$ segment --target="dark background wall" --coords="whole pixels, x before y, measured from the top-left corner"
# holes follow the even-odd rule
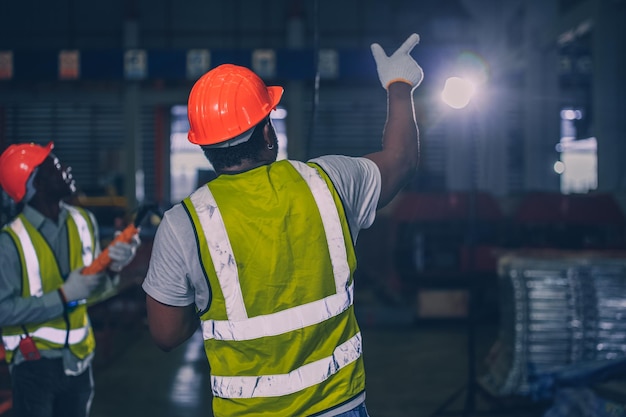
[[[185,103],[189,89],[198,75],[185,72],[189,50],[209,50],[211,67],[226,61],[253,66],[255,52],[271,50],[276,56],[276,72],[264,76],[267,82],[286,86],[283,104],[288,110],[289,156],[301,159],[325,153],[363,154],[378,148],[385,117],[385,94],[378,81],[368,45],[378,41],[390,52],[412,32],[419,32],[423,40],[413,53],[427,74],[416,94],[416,109],[422,135],[422,165],[412,187],[417,190],[442,192],[480,189],[503,199],[530,191],[559,192],[559,176],[553,171],[559,134],[559,110],[565,106],[583,106],[591,116],[582,130],[598,137],[598,190],[612,193],[621,201],[626,182],[623,168],[616,155],[626,154],[622,138],[625,124],[618,115],[624,114],[624,30],[616,18],[624,9],[624,1],[454,0],[418,2],[402,0],[320,1],[273,0],[266,2],[244,1],[131,1],[85,2],[65,0],[50,2],[38,1],[4,2],[0,11],[0,52],[12,54],[13,74],[0,80],[0,148],[25,139],[43,142],[53,139],[86,190],[98,190],[113,184],[125,184],[119,191],[133,201],[136,197],[136,172],[143,172],[146,198],[168,203],[170,107]],[[438,97],[446,77],[460,73],[462,67],[483,70],[488,76],[480,103],[463,113],[443,108]],[[80,67],[77,79],[59,80],[59,53],[64,50],[79,52]],[[141,77],[126,73],[128,51],[145,50],[148,72]],[[317,56],[328,49],[337,54],[337,73],[322,75],[316,86]]]

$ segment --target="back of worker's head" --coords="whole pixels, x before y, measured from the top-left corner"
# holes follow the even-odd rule
[[[211,163],[215,171],[220,172],[230,167],[239,166],[246,160],[253,161],[257,161],[262,152],[266,151],[267,147],[264,137],[264,130],[266,126],[270,126],[270,134],[276,140],[276,135],[271,124],[269,117],[256,125],[252,130],[252,134],[248,140],[235,146],[227,147],[223,147],[201,146],[206,157]]]
[[[32,143],[10,145],[0,156],[0,185],[5,191],[16,203],[27,202],[32,198],[36,191],[33,184],[37,169],[46,159],[49,155],[54,146],[53,142],[49,142],[46,146],[43,146]]]
[[[283,94],[283,88],[278,86],[268,86],[253,72],[245,67],[229,64],[223,64],[207,72],[193,86],[188,99],[188,117],[190,125],[188,139],[191,143],[200,145],[204,148],[226,148],[236,146],[249,141],[257,125],[267,119],[272,110],[276,108]]]

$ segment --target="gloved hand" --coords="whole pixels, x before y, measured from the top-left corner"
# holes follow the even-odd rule
[[[379,78],[383,87],[387,89],[392,82],[404,82],[410,84],[414,90],[422,82],[424,75],[422,69],[410,55],[414,46],[418,44],[420,39],[419,35],[414,33],[408,37],[405,41],[389,58],[378,43],[371,44],[371,50],[376,63]]]
[[[61,288],[67,302],[72,301],[85,299],[103,288],[108,278],[104,272],[91,275],[83,275],[81,272],[82,268],[80,268],[72,271]]]
[[[119,272],[134,259],[137,249],[141,242],[139,236],[135,235],[130,243],[119,242],[115,243],[108,248],[109,256],[112,262],[109,266],[109,269],[114,272]]]

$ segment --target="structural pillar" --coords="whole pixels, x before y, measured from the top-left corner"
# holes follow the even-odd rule
[[[125,168],[124,177],[124,195],[127,201],[128,209],[132,209],[142,200],[144,195],[141,144],[141,105],[139,81],[133,80],[126,80],[123,91],[124,143]],[[130,19],[125,22],[124,33],[124,44],[126,49],[138,48],[138,24],[136,19]]]
[[[287,112],[286,126],[288,141],[288,155],[289,159],[303,160],[308,158],[307,152],[308,144],[307,140],[309,123],[305,119],[305,112],[303,104],[304,100],[305,86],[303,81],[298,81],[290,80],[285,84],[284,102],[288,105]],[[287,47],[293,49],[302,49],[305,43],[304,38],[305,32],[303,12],[303,7],[301,1],[297,0],[292,2],[287,24]]]
[[[606,192],[619,192],[623,194],[626,190],[626,165],[623,160],[626,153],[626,141],[624,137],[626,130],[626,76],[626,26],[623,19],[626,13],[626,4],[622,1],[596,1],[595,20],[593,29],[592,60],[593,60],[592,93],[593,118],[591,126],[591,132],[597,139],[598,147],[597,151],[598,163],[598,190]]]

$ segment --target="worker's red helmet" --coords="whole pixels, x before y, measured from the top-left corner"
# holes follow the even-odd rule
[[[191,143],[219,147],[233,146],[248,140],[252,133],[252,129],[275,109],[283,95],[283,88],[279,86],[273,86],[267,87],[260,77],[247,68],[230,64],[223,64],[211,70],[202,76],[193,86],[188,99],[188,117],[190,124],[188,139]]]
[[[26,193],[26,185],[33,171],[47,158],[54,146],[53,142],[49,142],[46,146],[43,146],[32,143],[24,144],[14,144],[9,146],[0,156],[0,185],[13,200],[18,203],[23,199]]]

